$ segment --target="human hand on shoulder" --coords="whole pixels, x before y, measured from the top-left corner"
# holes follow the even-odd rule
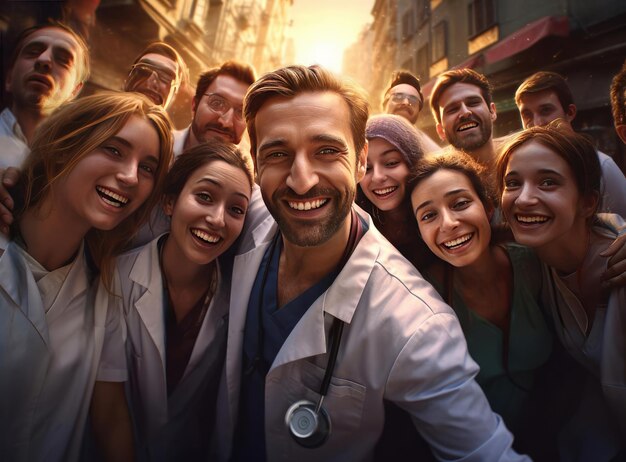
[[[6,169],[0,169],[0,232],[8,236],[9,231],[9,226],[13,221],[13,215],[14,201],[9,191],[17,184],[20,176],[20,170],[14,167],[10,167]]]
[[[609,257],[607,264],[607,269],[603,276],[603,287],[608,288],[613,288],[626,286],[626,234],[620,234],[607,249],[600,254],[602,257]]]

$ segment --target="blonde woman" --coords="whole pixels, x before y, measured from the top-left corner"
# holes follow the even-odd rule
[[[106,460],[126,460],[132,457],[132,439],[123,386],[126,370],[119,312],[97,303],[99,279],[107,286],[111,285],[112,257],[122,249],[154,207],[171,159],[171,126],[166,113],[141,95],[102,93],[69,104],[50,117],[38,130],[17,187],[15,217],[11,228],[10,241],[0,260],[0,455],[10,461],[73,461],[79,458],[87,416],[90,411],[94,435]]]

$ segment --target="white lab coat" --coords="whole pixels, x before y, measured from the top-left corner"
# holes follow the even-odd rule
[[[82,399],[78,415],[62,416],[63,421],[74,422],[75,431],[69,442],[54,441],[56,452],[36,455],[43,444],[50,444],[49,422],[40,420],[40,398],[46,388],[48,370],[55,352],[51,350],[46,315],[39,290],[32,273],[15,244],[11,241],[0,259],[0,459],[13,462],[41,460],[70,462],[78,459],[95,380],[125,381],[125,367],[120,371],[114,358],[102,357],[105,347],[105,336],[112,332],[117,332],[121,343],[120,317],[108,310],[108,295],[105,289],[97,284],[90,286],[87,277],[89,272],[82,248],[63,284],[57,300],[74,300],[78,297],[85,299],[85,309],[93,309],[93,351],[84,354],[91,357],[89,377],[82,394],[74,399]],[[68,371],[67,380],[73,380],[72,373]],[[105,365],[100,365],[101,358]]]
[[[359,210],[369,223],[369,229],[332,285],[308,310],[295,327],[277,355],[266,378],[265,398],[265,433],[268,461],[351,461],[370,460],[384,424],[384,400],[393,401],[411,414],[416,426],[429,443],[438,457],[448,460],[481,461],[529,460],[514,453],[510,448],[512,437],[499,417],[492,412],[484,395],[474,380],[478,367],[468,355],[465,340],[456,316],[411,264],[401,256],[375,228],[369,216]],[[241,250],[234,263],[226,364],[218,414],[220,425],[214,438],[218,460],[227,460],[231,452],[239,403],[244,328],[250,293],[262,258],[278,228],[272,219],[267,218],[243,240]],[[317,449],[305,449],[293,441],[285,426],[285,413],[292,404],[304,398],[317,403],[319,387],[327,364],[326,343],[332,316],[346,322],[332,381],[323,405],[330,415],[332,431],[326,443]]]
[[[118,257],[117,266],[121,287],[121,297],[111,297],[112,302],[122,305],[127,328],[126,348],[129,371],[129,397],[140,457],[152,460],[191,460],[184,454],[192,448],[208,447],[210,428],[213,423],[214,412],[206,413],[214,404],[225,353],[228,313],[227,291],[221,289],[221,277],[218,270],[218,288],[209,306],[184,373],[176,388],[168,399],[166,382],[165,331],[162,276],[159,263],[158,238],[145,246]]]

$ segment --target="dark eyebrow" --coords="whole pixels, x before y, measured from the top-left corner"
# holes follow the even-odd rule
[[[385,156],[389,154],[394,153],[394,152],[399,154],[402,155],[398,150],[399,149],[393,148],[389,148],[391,149],[388,149],[379,155],[381,156]]]
[[[547,174],[557,176],[561,178],[565,177],[560,173],[559,172],[552,169],[546,169],[548,168],[544,169],[539,169],[537,172],[538,174],[545,175]],[[505,179],[506,178],[513,175],[518,175],[520,174],[516,171],[510,171],[505,175]]]
[[[223,188],[223,184],[217,180],[212,178],[207,177],[203,177],[196,182],[199,183],[207,183],[211,184],[220,188]],[[242,197],[247,201],[245,202],[249,202],[249,199],[245,194],[238,192],[233,193],[235,194]]]
[[[261,151],[272,148],[277,147],[282,147],[287,146],[287,141],[283,138],[278,138],[276,139],[267,141],[259,146],[258,150]]]
[[[344,151],[348,151],[348,147],[345,141],[341,138],[332,135],[324,134],[320,134],[318,135],[314,135],[311,139],[312,141],[321,142],[327,142],[340,145]]]
[[[443,197],[447,197],[455,195],[461,193],[467,193],[470,191],[464,188],[460,188],[458,189],[452,190],[445,193]],[[430,200],[427,200],[422,203],[415,208],[414,212],[415,216],[419,210],[420,209],[432,203],[434,201]]]
[[[132,143],[127,140],[124,138],[113,135],[115,136],[110,137],[108,141],[115,141],[126,146],[127,147],[131,148],[133,147]]]

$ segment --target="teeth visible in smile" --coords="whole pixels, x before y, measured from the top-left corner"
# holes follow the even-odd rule
[[[197,229],[192,229],[191,231],[195,236],[204,241],[208,243],[217,243],[220,239],[220,237],[215,235],[209,234],[207,232]]]
[[[374,194],[379,195],[385,195],[390,193],[394,191],[399,187],[397,186],[394,186],[390,187],[381,189],[373,190]]]
[[[548,217],[540,216],[527,216],[517,215],[516,217],[518,221],[522,222],[523,223],[542,223],[548,221]]]
[[[464,243],[468,241],[473,237],[473,233],[470,233],[453,240],[446,242],[442,244],[447,248],[451,249],[459,246]]]
[[[322,199],[318,200],[301,202],[289,201],[288,203],[290,208],[301,211],[306,210],[316,209],[320,207],[326,203],[328,199]]]
[[[475,122],[469,122],[461,125],[457,130],[458,131],[462,131],[473,128],[478,126],[479,125]]]
[[[121,207],[127,204],[130,201],[127,197],[120,195],[109,189],[101,186],[96,186],[96,189],[101,197],[106,203],[115,207]]]

